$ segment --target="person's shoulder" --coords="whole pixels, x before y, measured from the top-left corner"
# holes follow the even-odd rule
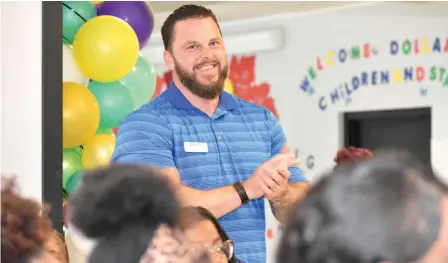
[[[250,110],[254,112],[265,113],[270,110],[263,106],[247,100],[245,100],[236,96],[232,95],[240,108],[243,110]]]
[[[241,113],[245,115],[249,114],[252,115],[262,115],[267,120],[271,119],[272,112],[267,108],[264,106],[257,104],[253,102],[242,99],[233,95],[239,107]]]
[[[174,109],[174,107],[166,98],[165,94],[163,92],[162,94],[144,104],[138,109],[133,113],[138,114],[142,114],[146,113],[159,114],[165,111],[169,111]]]
[[[153,125],[162,126],[167,126],[168,124],[166,119],[166,115],[173,111],[174,108],[171,103],[164,99],[163,94],[162,94],[148,102],[124,118],[120,125],[120,129],[127,129],[126,126],[133,130],[140,129],[148,130],[148,126],[155,126]]]

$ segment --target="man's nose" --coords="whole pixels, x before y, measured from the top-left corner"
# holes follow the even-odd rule
[[[203,62],[204,61],[215,59],[215,55],[213,49],[207,45],[207,46],[204,47],[201,54]]]

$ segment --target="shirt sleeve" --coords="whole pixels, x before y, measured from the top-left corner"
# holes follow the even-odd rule
[[[172,131],[166,119],[155,111],[150,113],[146,112],[135,112],[126,117],[120,126],[117,135],[115,150],[111,158],[111,162],[115,162],[153,166],[157,168],[174,168],[175,164],[173,156],[173,148]]]
[[[283,130],[279,122],[275,116],[271,111],[267,110],[268,112],[268,120],[270,124],[271,130],[271,155],[272,157],[279,154],[286,143],[286,138]],[[295,182],[308,181],[301,170],[298,166],[288,167],[291,174],[289,181],[291,183]]]

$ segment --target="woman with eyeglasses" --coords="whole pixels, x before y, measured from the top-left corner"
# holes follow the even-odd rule
[[[212,258],[212,263],[222,263],[226,262],[233,263],[242,263],[234,256],[234,247],[233,242],[228,236],[219,222],[207,209],[200,207],[194,207],[190,206],[182,209],[180,226],[187,240],[193,243],[201,244],[208,249]]]

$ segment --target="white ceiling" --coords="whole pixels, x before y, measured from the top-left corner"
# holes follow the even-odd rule
[[[220,6],[225,5],[229,7],[236,7],[242,4],[248,4],[254,7],[251,9],[263,8],[263,6],[269,6],[273,8],[272,12],[277,12],[277,9],[281,9],[286,6],[296,8],[294,9],[300,8],[300,10],[303,6],[316,8],[317,7],[339,5],[345,2],[331,1],[264,1],[260,2],[250,1],[152,1],[150,2],[156,13],[164,12],[168,12],[172,11],[178,7],[187,4],[193,4],[206,6],[211,8],[215,7],[219,8]],[[242,10],[237,9],[233,9],[234,12],[238,13]]]
[[[155,13],[155,31],[159,31],[164,21],[173,10],[185,4],[196,4],[205,6],[213,10],[220,22],[235,20],[240,20],[277,14],[295,12],[301,12],[328,8],[348,6],[354,4],[368,3],[369,2],[355,1],[150,1],[151,4]],[[402,2],[435,5],[448,5],[448,2],[416,1],[404,1]]]
[[[192,4],[201,5],[221,3],[221,1],[172,1],[150,1],[151,5],[153,8],[155,12],[173,11],[174,10],[178,7],[187,4]]]
[[[357,2],[342,1],[338,2],[336,1],[332,2],[326,1],[319,2],[319,1],[267,1],[260,2],[240,1],[176,1],[153,1],[150,2],[155,13],[155,30],[158,31],[166,18],[173,10],[182,5],[187,4],[196,4],[205,6],[213,10],[220,22],[226,21],[247,19],[252,18],[259,17],[288,12],[297,12],[313,10],[331,7],[348,5],[354,3],[361,3]]]

